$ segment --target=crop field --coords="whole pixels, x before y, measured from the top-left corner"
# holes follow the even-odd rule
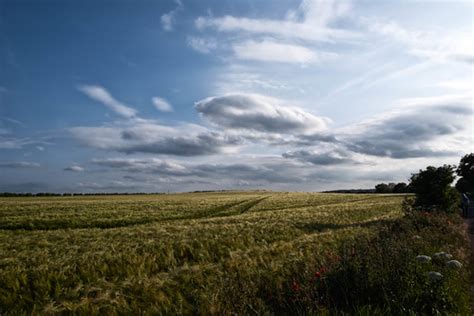
[[[401,218],[403,195],[368,195],[267,192],[251,192],[197,193],[184,194],[0,198],[0,314],[75,312],[85,314],[143,313],[162,314],[213,313],[217,314],[274,312],[280,307],[285,291],[297,290],[300,285],[291,283],[293,275],[306,273],[308,266],[330,264],[340,246],[362,237],[369,238],[386,225]]]

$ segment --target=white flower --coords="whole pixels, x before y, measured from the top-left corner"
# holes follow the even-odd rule
[[[455,260],[451,260],[447,262],[446,261],[446,265],[450,268],[457,269],[461,269],[462,267],[462,263],[458,262],[460,261]]]
[[[429,271],[431,272],[428,272],[428,276],[431,281],[434,282],[441,281],[443,277],[443,275],[441,273],[433,271]]]
[[[418,240],[422,239],[422,237],[418,235],[414,235],[413,238],[413,239]]]
[[[431,257],[424,255],[418,255],[416,258],[417,261],[423,263],[427,263],[431,261]]]
[[[443,260],[448,260],[452,258],[452,255],[448,253],[444,252],[438,252],[433,255],[433,258]]]

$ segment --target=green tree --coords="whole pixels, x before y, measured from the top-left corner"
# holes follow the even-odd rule
[[[420,170],[418,174],[413,174],[410,179],[410,186],[416,196],[413,206],[416,208],[421,208],[427,210],[431,210],[436,209],[448,212],[454,212],[457,210],[459,202],[459,195],[455,189],[451,185],[455,178],[455,167],[450,165],[444,165],[437,168],[429,165],[425,170]]]
[[[458,167],[456,170],[457,175],[460,177],[456,184],[456,188],[459,192],[464,193],[469,193],[474,194],[474,153],[466,155],[462,158]]]
[[[391,190],[388,184],[382,183],[375,185],[375,192],[378,193],[391,193]]]
[[[400,182],[395,185],[393,189],[393,193],[407,193],[408,191],[407,184],[403,182]]]

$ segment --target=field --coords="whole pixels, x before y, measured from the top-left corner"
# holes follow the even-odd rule
[[[373,239],[390,224],[401,221],[403,195],[366,195],[269,192],[251,192],[199,193],[180,194],[64,197],[0,198],[0,314],[76,312],[84,314],[141,313],[163,314],[212,313],[218,314],[243,313],[307,312],[309,308],[297,294],[306,290],[304,280],[294,279],[313,272],[308,270],[325,265],[337,266],[342,247]],[[435,249],[441,242],[448,243],[451,232],[444,233],[445,238],[421,245],[414,251]],[[329,298],[321,295],[321,305],[330,308]],[[436,233],[420,230],[418,234],[427,238]],[[458,243],[444,247],[456,251]]]

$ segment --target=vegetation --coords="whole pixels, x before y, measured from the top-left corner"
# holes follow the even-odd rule
[[[418,173],[411,176],[409,185],[412,189],[416,196],[413,206],[420,209],[427,210],[431,210],[436,209],[454,213],[459,210],[459,195],[455,189],[451,185],[455,178],[455,166],[445,165],[437,168],[429,165],[425,170],[420,170]]]
[[[462,265],[466,265],[466,247],[458,217],[448,214],[402,212],[403,195],[324,194],[257,192],[227,192],[161,195],[46,197],[13,197],[0,199],[0,314],[43,313],[110,314],[114,313],[189,314],[335,313],[368,314],[385,313],[406,314],[419,312],[464,314],[467,310],[467,273],[465,268],[451,270],[443,260],[434,259],[433,253],[443,251],[448,252]],[[431,263],[418,262],[417,255],[433,256]],[[443,279],[434,282],[429,271],[440,273]]]
[[[457,175],[460,177],[456,183],[456,187],[460,193],[469,193],[474,195],[474,153],[470,153],[472,154],[466,155],[462,158],[458,167],[456,170]]]
[[[410,193],[412,192],[410,187],[405,183],[403,182],[399,182],[401,183],[387,183],[389,184],[383,183],[377,184],[375,187],[375,192],[378,193]]]

